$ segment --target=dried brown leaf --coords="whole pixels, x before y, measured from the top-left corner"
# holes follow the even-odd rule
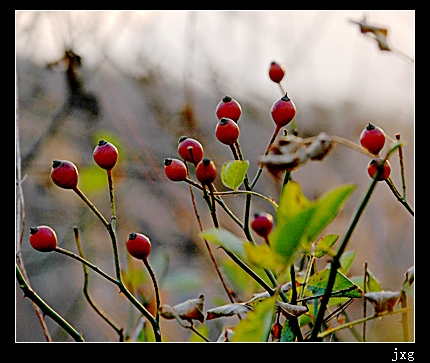
[[[401,296],[401,292],[385,291],[381,291],[379,292],[371,292],[364,294],[365,298],[371,302],[375,310],[375,314],[379,314],[386,311],[390,312],[394,310],[394,306]]]
[[[308,307],[305,304],[304,306],[300,305],[294,305],[289,303],[285,303],[277,300],[277,304],[280,308],[281,313],[287,318],[296,317],[297,317],[309,311]]]
[[[197,320],[201,323],[205,322],[204,321],[204,296],[202,293],[198,298],[194,299],[189,299],[172,307],[168,305],[161,305],[159,311],[161,316],[166,319],[172,319],[176,318],[178,321],[178,317],[191,323],[192,325],[192,320]]]

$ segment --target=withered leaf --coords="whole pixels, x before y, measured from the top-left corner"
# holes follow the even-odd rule
[[[248,301],[247,304],[253,303],[258,301],[262,299],[269,298],[270,296],[271,295],[267,292],[262,292],[264,293],[259,293],[253,294],[253,298]],[[281,286],[281,290],[285,293],[289,291],[291,289],[292,285],[292,283],[291,282],[287,282]]]
[[[189,299],[172,307],[165,304],[160,306],[159,312],[162,317],[166,319],[172,319],[176,318],[180,322],[178,318],[185,320],[192,324],[192,320],[196,320],[203,324],[204,320],[204,312],[203,314],[204,306],[204,296],[202,293],[198,298],[194,299]]]
[[[375,314],[379,314],[386,311],[390,312],[394,310],[394,306],[399,299],[401,294],[400,292],[386,291],[382,291],[378,292],[371,292],[364,294],[365,298],[371,302],[375,310]]]
[[[330,138],[326,133],[322,132],[321,132],[313,142],[306,148],[307,156],[312,160],[322,160],[331,150],[333,146],[332,140]]]
[[[234,334],[234,332],[232,328],[224,328],[217,340],[217,342],[227,342],[231,341],[231,339]]]
[[[366,33],[370,33],[374,35],[374,39],[376,40],[380,49],[381,50],[385,51],[389,51],[391,50],[387,42],[388,29],[374,26],[370,25],[366,22],[366,17],[364,17],[362,21],[358,22],[350,19],[350,22],[354,23],[359,25],[361,33],[365,34]]]
[[[279,306],[281,312],[286,318],[297,317],[309,311],[308,307],[305,305],[306,306],[298,305],[294,305],[289,303],[285,303],[280,301],[277,301],[277,305]]]
[[[243,303],[234,303],[230,304],[224,305],[207,310],[206,315],[206,320],[211,320],[217,318],[223,317],[227,317],[242,313],[246,313],[253,309],[249,306]]]

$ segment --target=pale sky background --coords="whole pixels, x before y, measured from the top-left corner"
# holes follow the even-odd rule
[[[84,58],[87,66],[96,68],[106,55],[123,69],[139,73],[139,69],[145,69],[145,64],[140,58],[143,54],[150,57],[151,65],[157,65],[174,79],[182,80],[184,71],[197,88],[208,91],[205,86],[215,70],[222,81],[227,83],[231,92],[239,99],[260,93],[272,101],[279,92],[267,78],[267,69],[271,60],[277,60],[286,66],[287,74],[283,82],[288,93],[303,102],[316,100],[325,104],[356,98],[362,99],[363,107],[376,107],[384,114],[400,115],[406,110],[405,117],[409,117],[414,99],[414,63],[409,61],[407,57],[414,58],[415,46],[415,11],[382,10],[378,11],[355,10],[315,11],[308,10],[296,11],[203,11],[89,11],[17,12],[16,55],[32,58],[36,63],[45,64],[60,57],[65,43],[72,45],[74,50]],[[380,50],[374,40],[360,33],[358,26],[348,20],[359,21],[363,18],[366,13],[368,24],[388,28],[388,44],[395,50],[401,51],[407,58],[394,53]]]

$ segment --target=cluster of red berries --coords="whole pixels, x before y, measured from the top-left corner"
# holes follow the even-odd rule
[[[210,185],[215,179],[217,174],[215,165],[211,159],[207,157],[204,157],[204,152],[202,144],[197,140],[185,136],[181,136],[178,141],[178,146],[177,150],[179,155],[184,161],[176,158],[166,158],[164,161],[164,171],[169,180],[177,182],[186,180],[188,173],[186,162],[194,164],[196,168],[196,176],[202,185]]]
[[[360,144],[370,153],[376,156],[368,164],[367,170],[370,177],[374,178],[381,164],[384,163],[383,168],[379,175],[377,180],[380,181],[388,179],[390,175],[391,171],[391,166],[388,160],[383,159],[378,156],[385,144],[386,136],[383,130],[379,127],[369,123],[364,130],[360,133]]]
[[[77,190],[79,175],[77,167],[71,162],[67,160],[54,160],[51,169],[51,178],[55,185],[61,188]],[[37,227],[30,227],[30,245],[36,250],[42,252],[49,252],[54,251],[57,247],[57,237],[56,233],[51,227],[42,225]],[[118,150],[113,144],[102,139],[98,143],[93,152],[93,158],[97,165],[106,171],[110,172],[116,164],[118,159]],[[151,249],[151,244],[149,238],[142,234],[131,232],[126,242],[126,246],[129,253],[133,257],[144,260],[149,256]],[[195,156],[199,157],[198,152]]]

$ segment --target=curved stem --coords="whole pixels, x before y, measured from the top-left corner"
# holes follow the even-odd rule
[[[353,326],[359,324],[364,323],[371,320],[385,316],[397,314],[402,314],[408,311],[413,310],[413,308],[403,308],[393,311],[387,311],[379,314],[375,314],[364,318],[358,319],[354,321],[328,329],[322,333],[318,334],[318,338],[322,339],[323,338],[330,334],[344,329],[348,329]]]
[[[89,293],[89,288],[88,290],[89,282],[89,275],[86,264],[82,263],[84,275],[84,280],[83,293],[91,307],[95,310],[97,314],[115,330],[119,336],[119,341],[124,341],[124,329],[116,326],[97,306],[92,299]],[[85,259],[83,252],[82,246],[80,240],[79,232],[77,227],[73,227],[74,234],[79,254],[79,256]]]
[[[212,250],[207,240],[204,238],[204,242],[209,254],[211,260],[213,264],[217,274],[225,291],[226,291],[228,297],[231,303],[234,303],[234,300],[226,283],[222,275],[214,255],[213,256]],[[191,185],[189,187],[193,207],[197,220],[199,226],[200,232],[203,232],[203,228],[197,208],[195,201],[194,194]]]
[[[71,325],[53,309],[32,289],[24,278],[22,273],[17,263],[16,266],[16,275],[19,286],[24,293],[24,297],[28,297],[32,301],[42,310],[44,314],[50,317],[72,337],[75,341],[80,342],[84,342],[83,336]]]
[[[100,268],[86,260],[86,259],[67,250],[59,247],[56,247],[54,251],[63,254],[76,260],[87,266],[106,279],[111,282],[117,285],[118,285],[118,280],[115,279],[100,269]]]
[[[144,258],[143,262],[149,273],[153,282],[155,292],[156,302],[156,316],[155,318],[158,323],[159,321],[159,312],[160,302],[159,289],[156,277],[151,266],[150,265],[148,260]]]
[[[107,228],[109,224],[107,220],[106,219],[95,206],[85,195],[79,188],[77,185],[74,189],[73,187],[73,191],[75,191],[78,196],[85,202],[96,215]]]
[[[259,193],[249,190],[236,190],[234,191],[214,192],[215,197],[216,196],[229,195],[238,195],[242,194],[249,195],[253,195],[262,199],[266,201],[272,205],[275,210],[275,212],[278,207],[278,204],[273,200]]]
[[[111,222],[113,230],[115,230],[116,226],[116,211],[114,197],[113,177],[112,176],[112,169],[108,169],[107,172],[109,188],[109,192],[111,208]]]
[[[270,148],[275,140],[281,128],[277,125],[276,125],[275,129],[270,141],[264,154],[265,155],[267,155],[270,149]],[[263,167],[261,166],[260,165],[255,176],[251,184],[250,185],[251,190],[254,188],[263,170]]]
[[[389,177],[390,178],[385,179],[385,181],[397,199],[407,210],[413,217],[414,215],[414,211],[407,202],[400,194],[392,181],[393,180]]]

